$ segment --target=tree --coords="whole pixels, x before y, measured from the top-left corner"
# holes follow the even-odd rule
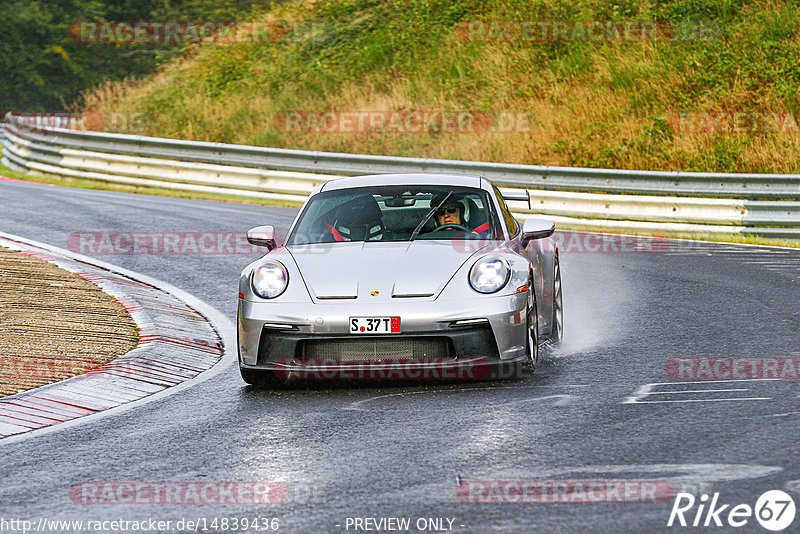
[[[118,0],[113,2],[102,0],[5,0],[0,6],[0,24],[3,32],[0,47],[0,111],[62,111],[84,91],[104,81],[143,76],[154,71],[159,64],[183,50],[183,44],[135,43],[88,43],[70,36],[70,26],[81,21],[213,20],[218,21],[235,20],[266,6],[269,2],[246,0]]]

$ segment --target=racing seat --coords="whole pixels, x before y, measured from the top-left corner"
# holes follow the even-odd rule
[[[472,233],[486,235],[491,228],[486,211],[479,209],[473,199],[467,198],[465,202],[467,206],[465,213],[465,218],[467,223],[467,227]]]
[[[382,239],[386,231],[382,218],[382,213],[375,199],[371,195],[354,199],[343,204],[337,208],[331,222],[324,225],[326,230],[332,235],[334,241],[378,241]]]

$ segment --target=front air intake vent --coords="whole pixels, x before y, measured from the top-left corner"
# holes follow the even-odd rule
[[[430,360],[440,360],[450,358],[452,354],[449,339],[442,337],[383,337],[371,338],[311,340],[303,340],[301,352],[302,358],[309,361],[340,363],[401,362],[405,360],[411,360],[419,362]]]

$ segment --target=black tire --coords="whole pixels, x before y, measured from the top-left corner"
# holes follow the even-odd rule
[[[550,343],[555,346],[559,345],[563,340],[563,303],[560,264],[558,255],[556,253],[554,263],[553,301],[553,312],[550,337]]]
[[[528,283],[529,287],[527,299],[526,312],[526,329],[527,333],[526,340],[526,353],[527,357],[523,366],[524,373],[530,374],[534,372],[537,364],[539,355],[538,332],[538,309],[532,275]]]

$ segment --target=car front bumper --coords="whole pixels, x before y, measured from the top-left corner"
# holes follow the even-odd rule
[[[334,359],[307,358],[309,344],[329,341],[346,345],[352,342],[364,352],[363,344],[375,339],[376,351],[374,357],[351,363],[356,367],[400,365],[424,370],[432,365],[440,368],[457,369],[482,362],[493,364],[524,362],[526,333],[525,314],[526,294],[519,294],[464,300],[411,301],[399,300],[391,302],[363,303],[354,300],[331,303],[284,303],[239,299],[238,326],[240,364],[245,368],[270,370],[293,368],[306,368],[312,363],[336,366]],[[400,316],[401,333],[385,335],[361,335],[348,333],[350,316]],[[383,340],[391,345],[393,340],[417,340],[423,348],[437,338],[444,338],[448,344],[446,353],[436,349],[433,356],[416,348],[402,358],[394,358],[391,351],[381,354]]]
[[[276,378],[282,380],[381,380],[392,381],[407,380],[414,381],[437,380],[497,380],[524,377],[529,373],[525,358],[510,360],[489,360],[478,356],[450,361],[414,361],[383,363],[346,364],[330,364],[310,365],[302,363],[272,362],[265,365],[251,366],[240,364],[240,369],[270,373]]]

